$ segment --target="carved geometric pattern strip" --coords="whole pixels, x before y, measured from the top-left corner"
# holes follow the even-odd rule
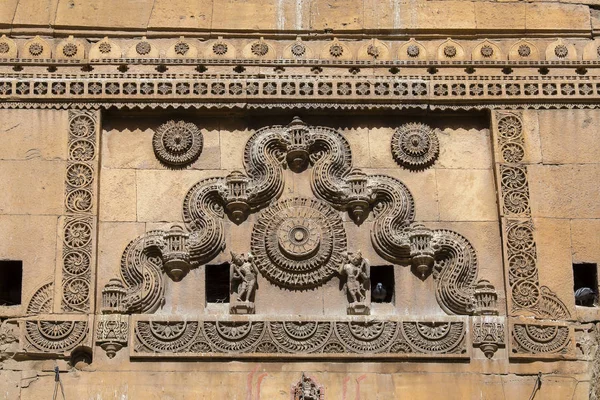
[[[289,357],[374,357],[381,356],[394,358],[419,357],[445,357],[458,358],[469,357],[465,323],[461,320],[445,321],[356,320],[305,320],[301,321],[287,320],[216,320],[194,321],[174,320],[162,321],[138,319],[134,324],[134,342],[131,352],[131,357],[148,357],[163,356],[200,358],[217,356],[234,357],[239,356],[266,357],[285,354]]]
[[[91,282],[91,261],[92,257],[94,220],[92,211],[95,198],[94,190],[95,186],[95,161],[97,157],[96,147],[98,124],[96,111],[89,111],[69,110],[68,156],[65,183],[65,216],[63,240],[62,271],[62,289],[61,310],[68,312],[89,312],[92,293]]]
[[[527,167],[524,163],[525,154],[524,125],[521,114],[515,112],[497,111],[496,116],[496,130],[499,154],[502,162],[498,164],[500,179],[500,195],[503,211],[503,225],[506,237],[505,248],[510,290],[509,294],[512,301],[512,312],[517,313],[523,311],[532,313],[540,318],[566,319],[571,316],[565,304],[548,288],[539,284],[536,245],[534,237],[534,229],[529,202],[529,188],[527,174]]]
[[[160,79],[144,74],[133,74],[127,79],[121,75],[103,74],[84,74],[85,78],[75,78],[61,74],[55,74],[49,79],[47,74],[21,75],[16,79],[13,74],[0,74],[0,100],[48,100],[50,92],[52,101],[77,99],[83,102],[109,102],[113,100],[144,101],[155,101],[160,98],[163,104],[176,100],[221,102],[225,100],[261,104],[266,100],[271,103],[298,101],[337,102],[336,107],[346,103],[385,102],[398,105],[408,100],[459,100],[479,103],[518,102],[528,103],[563,102],[567,103],[577,100],[589,100],[600,94],[599,80],[593,77],[565,76],[548,76],[548,81],[540,82],[538,76],[512,77],[491,81],[493,75],[472,77],[438,76],[433,79],[425,75],[412,78],[358,76],[351,79],[341,79],[335,76],[320,76],[316,78],[308,73],[297,77],[282,75],[267,75],[262,79],[243,77],[231,79],[216,77],[203,77],[199,79],[191,74],[177,74],[171,79]],[[506,151],[519,153],[518,145],[510,144]]]

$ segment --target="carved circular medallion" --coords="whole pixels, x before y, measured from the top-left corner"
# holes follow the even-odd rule
[[[259,216],[252,233],[252,248],[257,268],[271,281],[281,286],[302,289],[310,288],[321,284],[332,276],[341,262],[341,253],[346,250],[346,237],[343,225],[338,212],[324,202],[301,198],[282,200],[266,210]]]
[[[517,308],[530,308],[535,306],[539,302],[540,292],[538,285],[533,282],[526,280],[519,280],[512,288],[512,296],[513,302]]]
[[[457,53],[457,50],[455,46],[451,45],[448,45],[444,47],[443,52],[446,57],[451,58],[455,57]]]
[[[34,56],[39,56],[44,50],[43,45],[42,45],[39,43],[34,43],[29,46],[29,53]]]
[[[562,45],[557,45],[554,50],[556,56],[560,58],[564,58],[567,57],[568,53],[568,48],[564,45],[560,44]]]
[[[392,138],[392,153],[397,163],[409,169],[423,169],[433,164],[437,158],[439,151],[439,143],[436,135],[433,129],[426,125],[421,123],[408,123],[399,127],[394,134]]]
[[[197,160],[201,153],[203,144],[202,134],[196,125],[182,121],[170,121],[158,127],[153,137],[153,146],[156,157],[161,161],[166,164],[174,166],[184,166],[192,163]]]
[[[291,47],[291,51],[294,56],[298,57],[303,56],[306,52],[306,48],[304,44],[300,43],[296,43]]]
[[[63,256],[63,261],[64,269],[71,274],[78,275],[88,270],[90,266],[90,258],[87,253],[83,252],[70,251]]]
[[[518,54],[522,57],[529,57],[531,54],[531,48],[527,45],[523,44],[519,46],[518,50]]]
[[[151,46],[149,42],[145,41],[144,41],[137,43],[136,48],[135,46],[136,52],[140,55],[144,55],[149,54],[151,50]]]
[[[487,58],[491,57],[493,55],[494,51],[492,47],[488,45],[483,45],[480,50],[480,54],[484,57]]]
[[[69,148],[69,155],[71,160],[78,161],[91,161],[95,156],[95,145],[92,141],[84,139],[80,139],[82,140],[77,140],[72,143]]]
[[[9,44],[5,42],[0,42],[0,54],[4,54],[9,52],[10,48]]]
[[[258,56],[262,56],[266,55],[269,49],[267,44],[261,42],[257,42],[251,45],[251,51],[254,55]]]
[[[112,48],[111,44],[107,42],[103,42],[99,44],[98,48],[101,53],[106,54],[111,52]]]
[[[343,47],[339,44],[334,44],[330,46],[329,51],[330,55],[337,58],[338,57],[342,56],[344,51]]]
[[[76,55],[78,51],[77,45],[76,45],[72,43],[68,43],[66,44],[65,44],[62,51],[63,51],[63,55],[67,56],[68,57],[72,57]]]
[[[214,54],[219,55],[223,55],[227,53],[228,51],[228,47],[226,43],[220,42],[214,43],[212,49]]]
[[[380,55],[380,51],[379,47],[371,44],[367,48],[367,54],[372,57],[374,58],[378,58]]]
[[[420,49],[419,46],[412,44],[407,47],[407,54],[411,57],[418,57],[420,53]]]
[[[74,277],[63,282],[63,301],[66,302],[69,306],[74,307],[82,306],[89,298],[90,293],[90,289],[89,282],[85,278],[79,277]]]
[[[189,51],[190,47],[187,43],[183,42],[179,42],[175,45],[174,49],[176,54],[180,55],[184,55]]]

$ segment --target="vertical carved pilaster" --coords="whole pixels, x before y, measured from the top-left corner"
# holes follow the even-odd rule
[[[496,152],[496,171],[499,182],[499,198],[504,240],[504,248],[505,264],[508,268],[508,284],[509,312],[513,315],[530,313],[540,318],[565,319],[570,318],[570,313],[562,301],[548,288],[539,284],[536,247],[533,221],[531,217],[529,187],[527,171],[523,121],[521,113],[497,111],[493,117]]]
[[[98,120],[98,112],[92,111],[69,110],[69,124],[67,168],[65,178],[65,215],[63,237],[61,300],[61,310],[65,312],[89,312],[92,307],[92,262],[94,249],[95,227],[95,209],[97,156]]]

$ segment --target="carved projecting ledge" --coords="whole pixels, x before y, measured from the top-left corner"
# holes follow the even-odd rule
[[[469,358],[469,351],[466,320],[414,321],[388,320],[326,320],[310,321],[241,319],[188,321],[180,320],[157,321],[137,317],[133,323],[133,344],[130,348],[130,356],[135,358],[176,357],[202,358],[209,357],[232,358],[284,356],[298,358],[318,358],[322,357],[359,358]]]

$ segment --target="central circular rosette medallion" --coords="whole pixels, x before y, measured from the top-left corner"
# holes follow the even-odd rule
[[[295,198],[278,202],[262,212],[254,226],[252,234],[252,252],[255,257],[256,266],[267,279],[280,286],[298,289],[307,289],[320,285],[333,275],[342,261],[341,255],[346,249],[346,235],[339,213],[329,205],[321,201],[303,198]]]

